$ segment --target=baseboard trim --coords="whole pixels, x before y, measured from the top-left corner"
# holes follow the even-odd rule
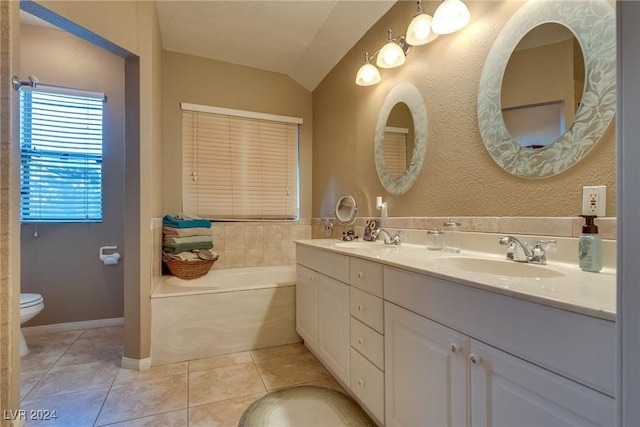
[[[151,366],[151,358],[137,359],[129,358],[124,356],[121,361],[121,368],[139,371],[149,369]]]
[[[24,336],[43,333],[63,332],[67,331],[103,327],[123,325],[125,320],[121,317],[119,318],[99,319],[93,320],[44,325],[21,328]]]

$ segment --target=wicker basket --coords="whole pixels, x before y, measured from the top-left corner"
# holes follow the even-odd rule
[[[208,260],[199,260],[183,261],[165,257],[162,259],[172,275],[182,279],[194,279],[206,275],[214,263],[218,259],[216,258]]]

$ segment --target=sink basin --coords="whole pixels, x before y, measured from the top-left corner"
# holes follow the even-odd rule
[[[351,242],[338,242],[334,244],[336,248],[360,250],[369,255],[371,255],[379,258],[383,256],[387,256],[399,253],[401,246],[391,245],[387,245],[382,242],[383,241],[375,242],[358,241],[360,242],[349,241]]]
[[[357,242],[350,241],[348,242],[341,242],[335,243],[335,246],[340,248],[359,249],[379,249],[384,247],[382,243],[366,242],[361,241]]]
[[[541,265],[529,264],[503,260],[452,256],[454,257],[440,257],[433,260],[433,265],[437,267],[441,267],[461,270],[474,273],[480,273],[491,274],[504,277],[539,278],[545,278],[564,277],[563,273],[546,267]]]

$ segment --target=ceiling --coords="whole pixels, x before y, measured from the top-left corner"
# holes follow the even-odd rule
[[[157,8],[163,48],[167,50],[285,74],[311,92],[339,61],[380,17],[386,13],[396,0],[157,0]],[[55,28],[49,24],[21,10],[21,19],[23,23]]]
[[[304,0],[220,1],[165,0],[156,2],[163,45],[165,50],[193,55],[285,74],[307,89],[312,91],[338,62],[379,18],[386,13],[396,0]]]

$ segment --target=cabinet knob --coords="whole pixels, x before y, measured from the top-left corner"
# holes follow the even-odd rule
[[[481,361],[481,357],[473,353],[472,352],[469,356],[469,359],[472,364],[476,365],[480,363]]]
[[[456,354],[460,351],[460,347],[457,344],[453,343],[452,343],[450,347],[452,353]]]
[[[362,279],[363,277],[364,279],[364,273],[362,272],[358,272],[358,278]]]
[[[364,339],[361,337],[359,339],[358,337],[358,342],[361,346],[364,342]]]
[[[363,306],[359,304],[357,307],[358,312],[359,311],[362,311],[363,310]]]
[[[361,378],[359,379],[358,380],[358,384],[360,387],[364,387],[365,383],[365,381]]]

